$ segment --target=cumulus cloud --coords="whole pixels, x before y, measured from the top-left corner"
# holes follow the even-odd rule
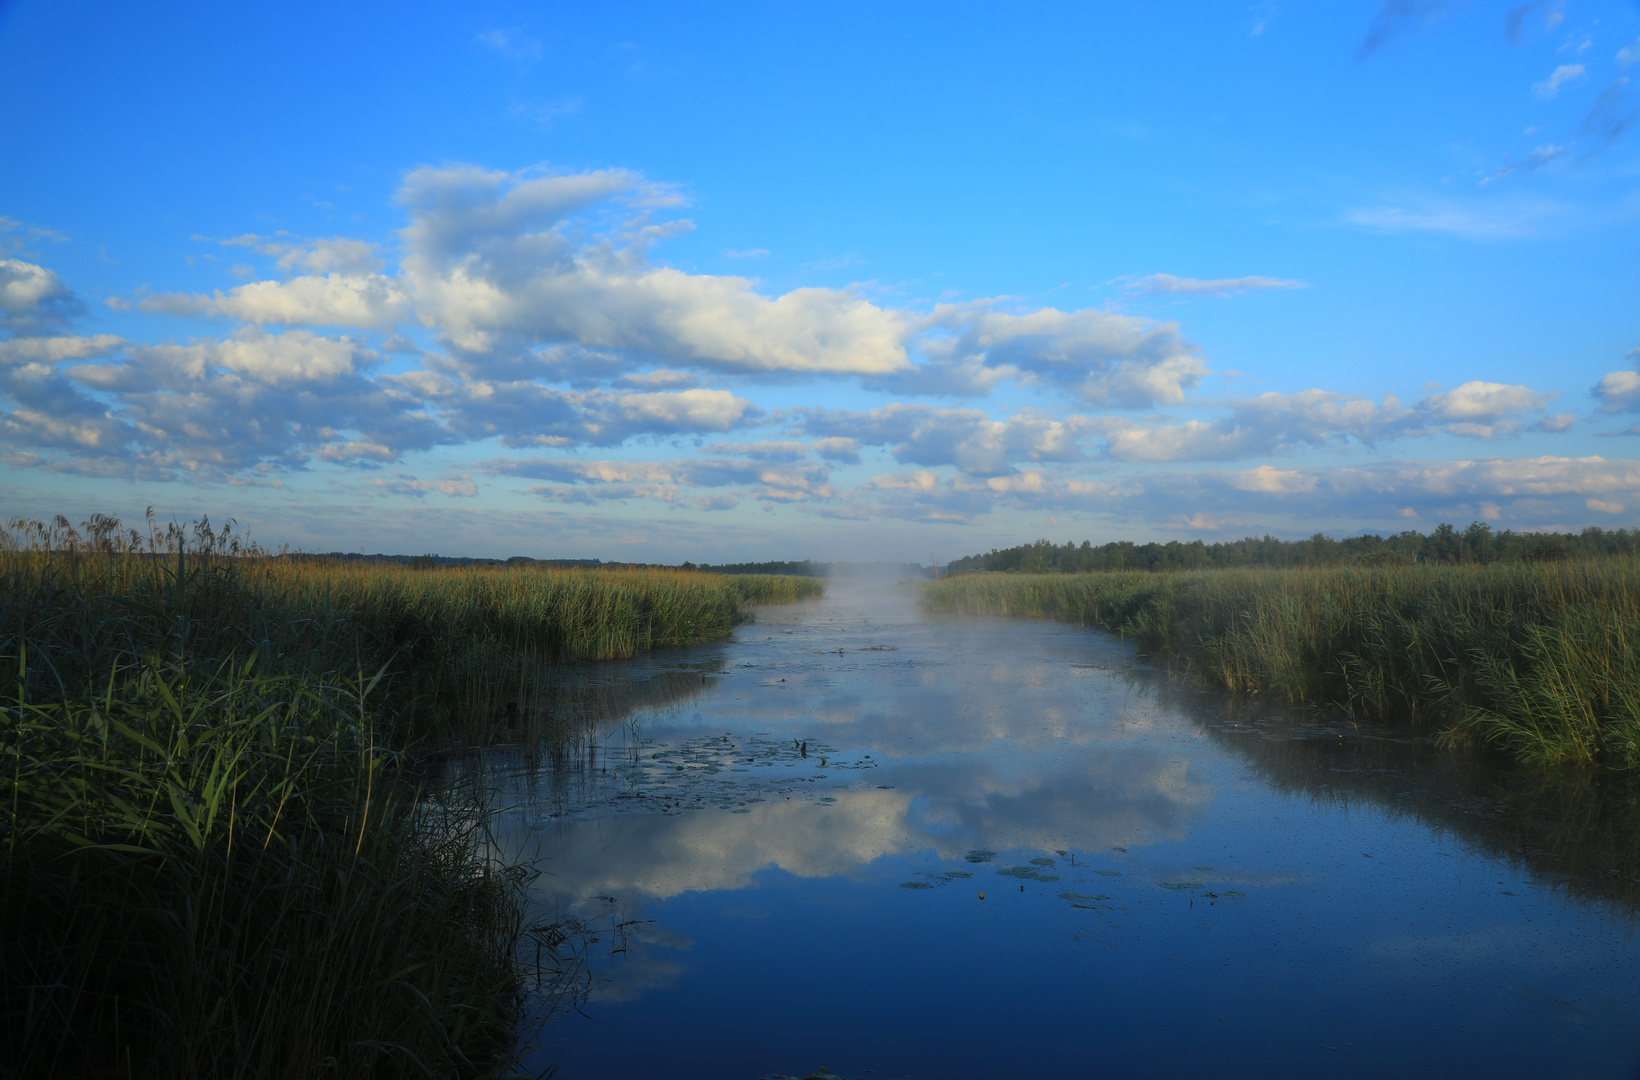
[[[0,328],[19,334],[33,333],[41,329],[63,325],[83,311],[83,304],[69,287],[63,283],[54,271],[20,259],[0,258]]]
[[[1018,379],[1119,408],[1178,403],[1208,370],[1196,347],[1182,338],[1176,325],[1101,311],[1007,310],[1001,300],[942,305],[925,314],[884,307],[849,289],[801,288],[766,296],[746,277],[686,273],[653,261],[654,245],[693,226],[662,214],[683,205],[676,193],[625,170],[564,174],[451,166],[413,170],[397,195],[408,216],[396,272],[383,272],[377,246],[358,241],[251,235],[226,241],[268,255],[288,275],[204,294],[160,294],[115,301],[116,306],[177,316],[225,318],[267,326],[327,326],[382,330],[419,323],[443,342],[451,368],[478,379],[516,377],[519,366],[556,361],[565,377],[684,378],[659,374],[702,370],[742,376],[846,375],[864,378],[875,388],[936,395],[983,396],[1002,379]],[[1203,281],[1156,274],[1141,286],[1159,292],[1222,294],[1250,289],[1299,287],[1301,283],[1258,277]]]
[[[382,379],[436,406],[447,429],[466,441],[498,437],[506,446],[568,447],[577,445],[614,446],[637,436],[665,436],[730,431],[762,415],[762,410],[748,400],[725,390],[705,389],[653,393],[603,390],[567,390],[527,381],[506,382],[448,378],[436,373],[421,371]]]
[[[530,493],[555,502],[619,501],[644,499],[676,504],[686,500],[685,488],[742,488],[761,501],[796,503],[829,498],[834,494],[825,467],[811,463],[716,457],[659,461],[576,461],[521,459],[496,459],[483,467],[491,473],[552,481],[529,489]],[[727,501],[720,497],[693,504],[706,509],[722,509]]]
[[[103,334],[93,336],[17,337],[0,342],[0,365],[26,363],[54,364],[65,360],[84,359],[106,355],[126,345],[124,339],[114,335]]]
[[[184,476],[221,480],[250,469],[300,466],[313,454],[333,460],[395,460],[404,452],[445,442],[448,436],[415,397],[369,378],[368,369],[380,362],[377,354],[350,338],[326,338],[300,329],[277,335],[249,328],[230,338],[184,345],[124,346],[124,355],[109,362],[54,366],[52,362],[104,356],[124,344],[110,336],[11,340],[2,351],[22,355],[24,362],[0,369],[0,389],[15,407],[0,416],[0,427],[13,445],[69,451],[68,459],[50,459],[50,467],[98,474],[172,479]]]
[[[653,223],[648,213],[680,200],[631,173],[614,170],[565,176],[491,172],[470,167],[415,170],[399,194],[412,219],[403,234],[408,252],[402,266],[424,322],[439,327],[459,348],[483,352],[497,335],[629,350],[679,363],[730,370],[884,374],[905,366],[904,315],[880,308],[848,291],[804,288],[771,298],[756,292],[748,278],[689,274],[650,263],[647,252],[655,242],[690,227],[686,222]],[[596,209],[606,214],[602,232],[588,231],[596,222],[580,216]]]
[[[221,241],[224,246],[242,247],[273,258],[277,267],[289,275],[300,271],[320,275],[335,273],[350,275],[367,275],[379,272],[383,266],[378,244],[345,237],[302,239],[286,233],[280,233],[270,237],[248,234]]]
[[[1314,389],[1293,394],[1268,393],[1233,403],[1228,416],[1212,422],[1195,421],[1160,425],[1106,420],[1106,457],[1134,462],[1225,460],[1288,452],[1299,446],[1341,445],[1352,440],[1370,446],[1389,439],[1442,433],[1488,441],[1516,435],[1526,428],[1526,417],[1543,411],[1555,397],[1523,386],[1473,381],[1446,392],[1429,395],[1407,408],[1392,396],[1377,404],[1367,398]],[[1537,429],[1550,432],[1566,430],[1575,419],[1568,413],[1538,421]]]
[[[208,296],[196,294],[159,294],[128,301],[116,298],[109,301],[111,307],[183,317],[211,317],[231,319],[258,325],[331,326],[367,329],[390,329],[409,316],[409,301],[399,282],[383,275],[353,275],[333,273],[324,275],[302,275],[284,281],[253,281],[224,293],[220,290]]]
[[[799,433],[854,444],[885,445],[899,463],[934,466],[949,465],[969,474],[996,475],[1011,472],[1016,462],[1076,461],[1082,456],[1076,440],[1095,426],[1086,416],[1059,419],[1036,413],[1022,413],[1005,420],[993,420],[988,413],[975,409],[953,409],[919,405],[895,404],[864,412],[844,410],[808,410],[795,418]]]
[[[1180,336],[1177,324],[1089,309],[1066,312],[1051,308],[1018,313],[999,310],[994,300],[937,306],[924,323],[923,350],[933,359],[950,364],[971,363],[994,369],[1002,367],[1028,380],[1063,389],[1093,404],[1131,408],[1178,403],[1209,371],[1197,347]]]
[[[1592,394],[1602,403],[1601,411],[1610,413],[1621,412],[1640,412],[1640,347],[1629,354],[1635,365],[1635,370],[1611,372],[1603,376],[1592,389]]]
[[[1205,295],[1223,297],[1239,292],[1276,289],[1280,290],[1308,288],[1308,284],[1301,281],[1261,276],[1251,276],[1229,279],[1198,279],[1179,277],[1169,274],[1154,274],[1135,280],[1130,287],[1134,291],[1155,294]]]

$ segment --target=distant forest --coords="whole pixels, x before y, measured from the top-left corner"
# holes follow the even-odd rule
[[[811,560],[798,561],[777,561],[712,565],[687,562],[681,564],[680,569],[691,569],[706,572],[731,575],[754,574],[765,574],[816,577],[828,576],[830,564],[817,563]]]
[[[1135,544],[1127,540],[1095,546],[1089,541],[1056,545],[1047,539],[954,560],[943,569],[946,574],[986,571],[1041,573],[1105,570],[1161,570],[1249,566],[1308,566],[1353,563],[1488,563],[1508,561],[1540,561],[1640,553],[1640,529],[1604,530],[1594,526],[1575,534],[1494,532],[1488,524],[1476,522],[1462,530],[1444,523],[1427,535],[1411,530],[1388,536],[1373,534],[1334,539],[1318,533],[1305,540],[1287,541],[1268,536],[1208,544],[1202,541]]]
[[[930,570],[920,564],[891,562],[855,563],[804,560],[725,564],[694,564],[686,561],[680,568],[727,575],[750,574],[789,575],[812,577],[844,577],[853,576],[876,577],[929,577]]]

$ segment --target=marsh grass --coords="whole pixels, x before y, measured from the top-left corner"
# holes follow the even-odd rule
[[[474,741],[510,712],[538,713],[558,663],[626,658],[657,647],[687,645],[722,637],[747,618],[746,605],[786,602],[820,595],[822,583],[813,578],[767,575],[728,576],[666,569],[599,569],[480,566],[430,569],[273,555],[242,547],[230,529],[213,529],[207,519],[192,527],[120,532],[115,518],[92,519],[81,532],[59,518],[55,525],[15,520],[0,536],[0,656],[11,656],[22,643],[33,651],[29,687],[83,698],[112,665],[160,651],[177,656],[260,657],[263,669],[320,675],[387,669],[376,700],[395,728],[383,736],[401,747],[423,738]]]
[[[61,518],[51,523],[13,520],[0,535],[0,1042],[0,1076],[312,1078],[500,1076],[515,1064],[533,963],[553,966],[562,935],[524,922],[531,868],[505,865],[489,832],[492,810],[481,771],[465,770],[455,786],[422,783],[430,755],[510,726],[529,738],[563,736],[547,704],[561,662],[607,659],[719,637],[746,616],[741,606],[818,594],[814,580],[735,578],[679,571],[480,567],[428,570],[270,555],[209,524],[124,531],[114,518],[94,518],[76,530]]]
[[[1406,720],[1433,728],[1446,743],[1490,745],[1524,762],[1595,764],[1630,770],[1640,763],[1640,563],[1628,556],[1568,562],[1212,570],[1169,573],[1108,572],[1068,575],[979,574],[947,578],[928,585],[922,602],[932,610],[1056,618],[1115,631],[1228,690],[1345,707],[1353,714]]]
[[[0,841],[0,924],[5,925],[1,1060],[11,1076],[82,1075],[189,1077],[448,1076],[490,1074],[509,1065],[521,1002],[518,957],[526,871],[501,869],[491,860],[483,791],[476,786],[430,798],[409,782],[401,756],[377,745],[367,683],[260,674],[252,662],[200,675],[156,659],[113,672],[96,700],[30,702],[20,691],[28,672],[19,666],[0,729],[0,795],[8,808]]]

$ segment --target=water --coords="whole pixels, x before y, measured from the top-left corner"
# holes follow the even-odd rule
[[[1633,930],[1640,899],[1640,819],[1634,787],[1516,771],[1443,753],[1395,731],[1353,726],[1337,717],[1237,700],[1171,679],[1104,634],[1051,623],[924,616],[893,585],[833,583],[826,601],[764,609],[729,642],[589,668],[583,700],[605,719],[585,747],[548,761],[491,753],[514,809],[502,825],[509,852],[540,860],[539,914],[567,929],[577,959],[530,1065],[565,1078],[804,1076],[824,1066],[842,1077],[1275,1076],[1632,1077],[1640,1066],[1640,973]]]

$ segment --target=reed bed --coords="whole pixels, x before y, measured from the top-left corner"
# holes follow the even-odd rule
[[[55,532],[35,522],[0,535],[0,657],[26,644],[38,660],[30,669],[31,690],[51,683],[59,694],[84,698],[113,665],[162,650],[181,655],[260,659],[264,670],[299,671],[314,675],[386,671],[378,697],[395,725],[390,740],[403,747],[418,738],[462,738],[484,729],[498,713],[541,696],[556,663],[626,658],[657,647],[687,645],[724,636],[748,616],[747,605],[786,602],[820,595],[823,583],[811,578],[768,575],[729,576],[667,569],[596,569],[489,566],[419,569],[397,564],[273,556],[241,549],[229,530],[213,530],[206,520],[191,531],[121,535],[108,528],[79,533],[62,522]]]
[[[819,582],[664,571],[480,567],[437,569],[276,556],[241,546],[228,528],[122,530],[113,518],[97,518],[83,525],[13,521],[0,535],[0,1001],[0,1077],[445,1077],[506,1075],[517,1060],[530,953],[552,960],[553,928],[524,924],[530,868],[503,866],[490,839],[488,792],[475,772],[453,790],[420,784],[425,754],[493,730],[497,715],[519,715],[562,661],[606,659],[718,637],[747,616],[742,607],[818,594]]]
[[[1614,557],[1571,562],[1235,569],[1167,573],[983,574],[950,577],[928,585],[922,601],[930,610],[1054,618],[1108,629],[1228,690],[1344,707],[1353,714],[1405,720],[1432,728],[1445,743],[1489,746],[1527,762],[1597,765],[1620,769],[1640,768],[1640,558]]]

